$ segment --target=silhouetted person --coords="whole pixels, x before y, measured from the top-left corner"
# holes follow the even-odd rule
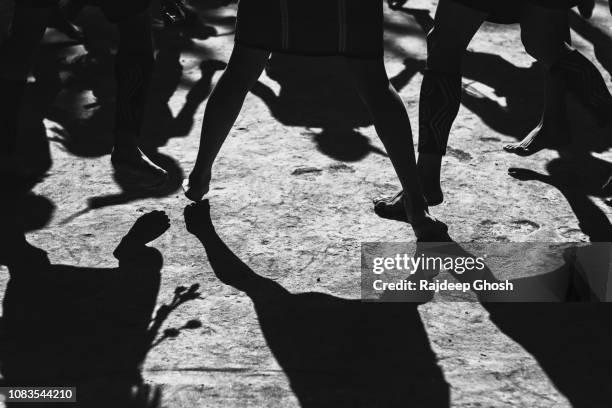
[[[154,65],[154,59],[151,29],[151,19],[148,0],[136,0],[129,2],[118,2],[103,0],[84,0],[79,2],[85,4],[93,4],[100,7],[108,19],[117,25],[121,37],[115,63],[115,74],[117,89],[113,151],[111,157],[111,162],[117,172],[127,175],[142,186],[149,187],[157,187],[166,182],[167,172],[155,164],[139,149],[138,140],[140,135],[148,89]],[[46,29],[50,15],[58,4],[58,0],[17,0],[10,33],[0,49],[0,163],[4,184],[19,184],[21,178],[27,177],[27,158],[19,159],[16,154],[18,117],[21,110],[24,91],[35,51]]]
[[[341,75],[343,65],[342,61],[314,59],[276,53],[271,56],[266,67],[266,76],[278,83],[280,89],[276,92],[261,81],[257,82],[250,91],[265,103],[273,117],[282,124],[289,127],[320,128],[320,133],[312,132],[313,139],[319,151],[334,159],[341,161],[360,161],[370,153],[386,155],[384,151],[372,145],[369,139],[360,132],[359,128],[369,127],[373,124],[372,119],[365,107],[354,91],[352,83]],[[389,80],[396,90],[402,89],[423,66],[417,60],[406,59],[403,70]]]
[[[405,201],[406,220],[410,223],[419,239],[444,234],[447,227],[430,215],[417,175],[410,122],[405,106],[388,79],[383,60],[383,3],[379,0],[348,1],[344,0],[316,0],[305,2],[301,0],[242,0],[238,7],[235,46],[227,67],[209,98],[203,120],[201,141],[196,163],[184,186],[186,196],[196,202],[209,192],[213,163],[238,116],[247,94],[255,84],[265,67],[271,52],[280,52],[303,55],[334,55],[343,57],[347,71],[373,119],[377,133],[383,142],[406,194]]]
[[[157,299],[163,260],[160,253],[146,244],[162,235],[170,226],[168,218],[163,212],[154,211],[139,218],[120,242],[113,254],[119,262],[118,268],[90,268],[52,264],[45,251],[29,244],[19,230],[4,223],[1,234],[0,263],[8,266],[10,276],[3,303],[2,329],[4,342],[0,359],[4,386],[76,386],[78,406],[89,407],[134,407],[157,406],[159,395],[155,394],[146,399],[152,404],[139,405],[148,392],[141,377],[141,366],[158,332],[150,327]],[[140,389],[137,394],[133,394],[132,387]]]
[[[555,188],[564,196],[577,218],[578,225],[591,242],[612,242],[612,227],[607,214],[603,211],[593,202],[591,197],[600,197],[605,198],[606,192],[601,190],[601,178],[596,175],[605,172],[610,172],[610,164],[605,161],[588,156],[584,157],[577,155],[582,160],[572,164],[570,159],[563,156],[550,162],[546,165],[547,175],[527,169],[519,168],[509,168],[509,175],[516,179],[524,181],[539,181]],[[568,173],[576,168],[585,172],[583,176],[577,179]]]
[[[569,44],[569,30],[568,9],[577,4],[579,0],[502,0],[498,1],[478,0],[441,0],[436,11],[434,26],[427,38],[428,47],[427,68],[422,82],[420,102],[418,173],[428,205],[437,205],[443,201],[443,194],[440,184],[440,174],[442,159],[446,152],[450,131],[459,109],[461,93],[461,61],[470,41],[485,20],[501,23],[519,22],[521,27],[521,38],[526,51],[546,68],[546,102],[540,123],[522,142],[504,147],[507,151],[521,155],[529,155],[545,148],[569,144],[569,129],[565,98],[566,89],[575,94],[592,113],[601,125],[605,125],[612,116],[612,98],[600,73],[591,62]],[[377,200],[374,207],[377,213],[388,218],[403,219],[402,196],[401,192],[392,197]]]
[[[449,407],[449,388],[438,365],[415,303],[367,303],[357,299],[349,300],[318,292],[291,293],[277,282],[257,274],[239,259],[218,236],[211,221],[209,201],[203,201],[185,208],[186,228],[199,239],[203,245],[215,275],[224,283],[244,292],[252,301],[264,337],[277,362],[286,374],[300,406],[306,408],[403,407],[438,408]]]

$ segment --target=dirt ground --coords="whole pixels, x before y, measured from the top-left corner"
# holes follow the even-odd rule
[[[146,129],[148,150],[173,173],[170,188],[154,197],[131,195],[113,180],[109,159],[112,108],[112,72],[103,52],[87,60],[80,46],[56,47],[66,39],[49,30],[34,76],[41,86],[33,86],[28,96],[30,117],[43,118],[44,130],[35,119],[24,124],[32,143],[43,133],[42,153],[48,140],[52,167],[27,201],[30,217],[52,211],[48,222],[28,234],[29,242],[47,251],[53,263],[103,268],[117,265],[111,252],[136,218],[149,210],[166,210],[173,227],[153,244],[164,257],[159,305],[169,302],[177,285],[201,284],[201,297],[178,307],[168,318],[164,328],[180,327],[197,318],[203,326],[164,341],[148,352],[143,371],[146,382],[160,386],[165,407],[323,406],[308,399],[333,389],[348,406],[356,391],[342,378],[359,369],[377,385],[386,374],[384,366],[331,364],[321,343],[351,350],[350,356],[370,356],[369,347],[397,347],[399,369],[394,367],[396,392],[406,392],[405,406],[429,406],[409,393],[421,382],[434,401],[448,393],[451,407],[606,407],[612,400],[607,371],[612,361],[609,330],[601,323],[603,305],[518,305],[502,308],[474,303],[430,303],[400,314],[393,322],[407,332],[363,324],[357,317],[386,318],[398,311],[358,307],[360,292],[360,243],[378,241],[401,242],[415,239],[407,225],[378,218],[372,211],[372,197],[394,192],[398,185],[391,166],[364,108],[346,81],[339,61],[276,56],[251,94],[214,168],[211,197],[212,217],[219,236],[249,268],[295,296],[276,306],[286,311],[265,308],[274,299],[257,299],[222,283],[214,275],[201,244],[185,230],[182,211],[188,203],[178,187],[195,162],[204,101],[221,72],[213,60],[227,61],[232,45],[235,8],[201,8],[204,21],[217,32],[168,33],[158,36],[159,55]],[[463,101],[442,169],[446,202],[431,211],[450,226],[450,234],[457,242],[582,242],[609,236],[612,227],[607,219],[611,211],[597,191],[611,173],[610,129],[599,129],[576,102],[570,99],[574,145],[565,152],[545,151],[526,159],[504,153],[502,144],[520,139],[538,122],[543,86],[539,69],[521,47],[519,27],[487,24],[480,30],[466,54]],[[415,131],[418,127],[418,96],[426,53],[424,28],[430,24],[436,1],[410,0],[407,11],[386,11],[386,65],[409,111]],[[612,20],[605,5],[599,4],[593,19],[587,23],[572,15],[575,46],[597,63],[609,84],[612,63]],[[527,168],[547,176],[541,181],[519,181],[507,176],[509,167]],[[91,38],[114,45],[112,27],[99,23],[87,26]],[[443,376],[434,384],[427,383],[429,370],[438,365]],[[0,274],[0,291],[4,291],[9,276],[4,268]],[[100,20],[95,12],[82,17],[83,22]],[[432,349],[428,362],[419,348]],[[313,361],[313,367],[301,368],[297,362]],[[72,65],[57,59],[57,49]],[[352,340],[364,349],[351,349]],[[380,354],[391,358],[396,351]]]

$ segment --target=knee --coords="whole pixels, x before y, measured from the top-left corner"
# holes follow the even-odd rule
[[[543,33],[539,33],[528,30],[522,30],[521,35],[521,39],[526,52],[539,62],[547,66],[551,66],[560,58],[567,53],[570,48],[568,44],[563,39]]]
[[[427,49],[428,53],[427,60],[427,68],[435,71],[452,74],[460,73],[462,59],[466,49],[460,45],[455,43],[449,39],[441,37],[438,31],[435,27],[427,34]]]
[[[262,71],[259,67],[246,64],[238,64],[230,62],[221,77],[220,81],[230,85],[233,89],[248,90],[253,87],[261,75]]]

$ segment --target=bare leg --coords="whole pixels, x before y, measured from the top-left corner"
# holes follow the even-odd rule
[[[543,65],[546,77],[545,105],[540,122],[532,132],[520,142],[504,146],[505,151],[522,156],[529,156],[543,149],[553,147],[561,147],[570,143],[569,124],[567,117],[567,109],[565,100],[566,88],[566,79],[564,74],[558,70],[553,69],[554,64],[568,54],[571,50],[569,43],[569,22],[566,10],[555,10],[534,6],[526,5],[521,20],[521,35],[526,51]]]
[[[219,80],[209,99],[205,110],[199,149],[195,165],[189,177],[184,184],[185,196],[194,201],[200,201],[204,195],[208,193],[213,163],[236,120],[242,108],[246,95],[254,85],[263,71],[268,60],[270,53],[266,51],[249,48],[236,44],[226,69]]]
[[[545,80],[545,106],[539,124],[520,142],[509,144],[504,146],[505,151],[516,154],[520,156],[529,156],[538,152],[546,148],[560,148],[569,144],[571,141],[569,130],[569,123],[567,115],[565,80],[561,76],[548,74]]]
[[[424,195],[429,205],[438,205],[444,200],[440,184],[440,174],[442,158],[445,153],[450,131],[459,109],[461,89],[461,61],[469,43],[476,32],[486,18],[486,14],[450,0],[441,0],[436,11],[434,27],[428,35],[428,53],[427,68],[421,88],[419,133],[419,156],[417,167]],[[403,208],[401,208],[402,194],[375,201],[375,210],[381,216],[394,219],[403,219]]]
[[[420,182],[417,176],[416,162],[410,121],[402,100],[389,81],[382,58],[376,59],[362,59],[346,58],[347,65],[355,85],[361,97],[371,114],[378,135],[384,144],[405,193],[403,202],[407,220],[412,226],[418,238],[437,233],[441,234],[446,232],[445,226],[429,215],[427,204],[423,195]]]
[[[0,48],[0,78],[6,80],[25,80],[29,74],[35,52],[45,32],[51,8],[35,8],[24,6],[19,3],[15,5],[14,15],[9,35]]]
[[[524,45],[528,52],[546,67],[550,77],[562,84],[560,86],[576,95],[577,97],[593,115],[601,126],[607,125],[612,117],[612,97],[601,74],[593,64],[577,50],[572,49],[566,40],[569,27],[567,13],[562,10],[553,10],[526,4],[521,24]],[[544,124],[550,124],[553,131],[542,131],[531,135],[522,142],[518,144],[506,146],[507,151],[523,155],[528,155],[545,148],[552,147],[569,143],[569,137],[565,120],[566,114],[563,99],[559,96],[562,91],[557,91],[556,95],[549,96],[545,115],[552,118],[544,120]],[[561,104],[560,108],[549,108],[557,104]]]
[[[115,139],[111,160],[116,171],[126,173],[136,178],[139,183],[147,187],[156,187],[163,184],[168,178],[167,172],[152,162],[138,147],[138,140],[140,136],[149,87],[154,66],[153,45],[150,12],[146,12],[118,23],[120,42],[115,65],[115,75],[117,83],[117,102],[115,120]]]
[[[15,9],[12,27],[8,36],[0,48],[0,171],[4,180],[10,184],[18,185],[23,177],[26,177],[23,164],[17,159],[16,154],[18,120],[27,77],[30,71],[36,49],[45,31],[50,10],[46,8],[32,8],[17,4]]]
[[[449,0],[442,0],[437,8],[433,30],[428,35],[428,49],[427,70],[424,76],[421,91],[419,129],[419,175],[423,183],[426,197],[431,205],[439,204],[444,200],[440,184],[440,175],[442,156],[445,155],[451,128],[459,110],[461,94],[461,62],[469,43],[486,18],[486,14]]]

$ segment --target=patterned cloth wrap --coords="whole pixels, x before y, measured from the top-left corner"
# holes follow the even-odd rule
[[[340,55],[365,58],[376,58],[383,55],[383,0],[240,0],[238,11],[236,42],[242,45],[272,51],[296,54],[321,56],[328,55]]]

